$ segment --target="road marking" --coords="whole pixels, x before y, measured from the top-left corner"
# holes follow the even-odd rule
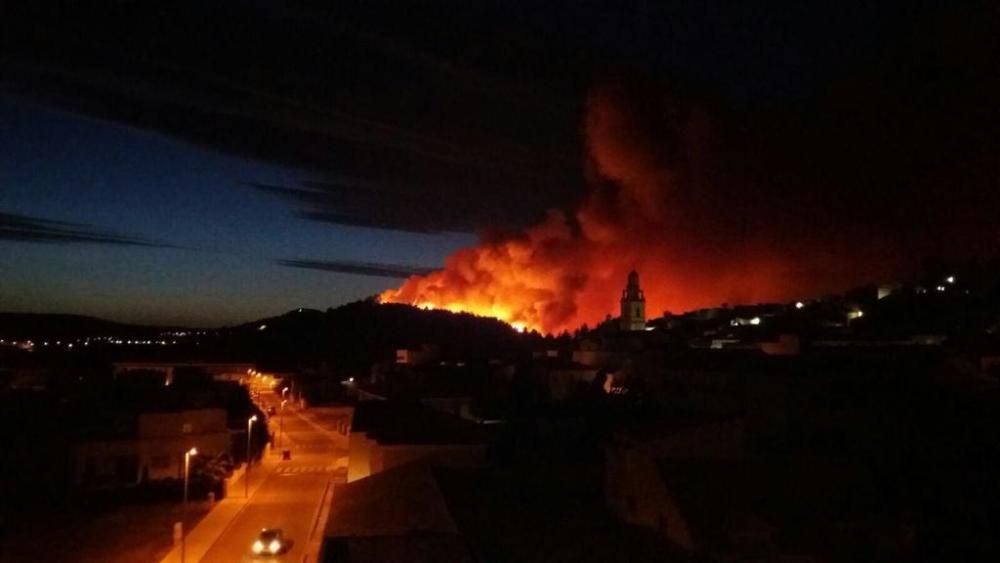
[[[280,474],[305,473],[319,473],[334,472],[339,468],[334,465],[311,465],[309,466],[280,466],[276,471]]]

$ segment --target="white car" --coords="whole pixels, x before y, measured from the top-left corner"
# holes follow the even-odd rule
[[[261,555],[276,555],[281,553],[288,548],[289,542],[284,537],[282,529],[274,529],[264,528],[260,533],[252,545],[252,550],[254,554]]]

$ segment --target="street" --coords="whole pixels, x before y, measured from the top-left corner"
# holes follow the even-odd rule
[[[323,504],[329,501],[333,482],[346,476],[346,451],[335,446],[332,437],[344,415],[327,413],[321,408],[311,409],[305,414],[285,406],[281,449],[277,448],[279,415],[271,416],[270,427],[275,436],[274,453],[264,453],[270,460],[251,469],[250,480],[264,479],[256,491],[252,491],[250,501],[215,540],[201,561],[209,563],[243,561],[314,561],[315,553],[309,554],[310,539],[316,540],[323,532],[318,521]],[[254,556],[250,547],[263,528],[280,528],[291,545],[285,552],[277,556]],[[261,394],[261,406],[275,405],[279,402],[273,394]],[[291,459],[282,461],[279,454],[282,448],[291,450]],[[232,498],[245,494],[240,486],[229,492]]]

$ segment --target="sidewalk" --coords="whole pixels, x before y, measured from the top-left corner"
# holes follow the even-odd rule
[[[245,483],[245,475],[231,486],[229,497],[217,503],[213,509],[186,536],[185,563],[195,563],[199,561],[247,504],[248,499],[244,497]],[[250,500],[278,464],[277,458],[266,451],[261,461],[251,469]],[[179,542],[161,561],[161,563],[180,563],[182,557]]]

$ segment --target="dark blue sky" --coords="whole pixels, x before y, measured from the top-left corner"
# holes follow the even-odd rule
[[[85,242],[46,243],[0,239],[2,282],[0,286],[0,311],[83,313],[127,321],[208,325],[240,322],[302,306],[322,309],[376,293],[399,282],[395,279],[284,267],[274,261],[289,258],[426,265],[439,265],[450,251],[473,240],[468,234],[429,235],[354,227],[310,221],[296,217],[290,205],[270,194],[246,186],[248,182],[288,184],[310,177],[307,172],[219,154],[138,129],[49,109],[7,97],[0,97],[0,209],[7,213],[73,223],[172,245],[167,247]]]

